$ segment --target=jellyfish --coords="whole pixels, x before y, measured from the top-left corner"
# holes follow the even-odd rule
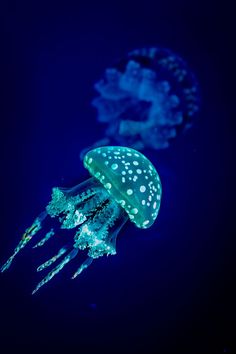
[[[49,219],[49,223],[43,237],[35,242],[33,248],[42,247],[51,239],[59,235],[59,231],[66,231],[66,245],[60,248],[56,254],[37,267],[37,272],[43,271],[57,262],[56,266],[40,281],[34,290],[34,294],[62,270],[65,265],[75,258],[80,250],[84,250],[87,255],[85,260],[73,274],[72,279],[76,278],[81,272],[90,266],[93,260],[105,255],[116,255],[116,239],[119,232],[129,219],[136,227],[144,229],[151,227],[157,217],[160,207],[162,191],[160,178],[153,164],[141,153],[131,148],[116,146],[106,146],[93,149],[86,154],[83,161],[85,167],[91,175],[87,180],[71,188],[56,187],[52,189],[51,199],[43,212],[36,218],[31,226],[26,229],[19,243],[16,247],[12,255],[1,268],[1,272],[7,270],[15,257],[38,233]]]
[[[170,143],[180,132],[185,131],[192,126],[197,113],[199,110],[199,86],[195,77],[183,59],[168,49],[158,48],[144,48],[129,52],[127,57],[120,61],[111,68],[106,69],[103,79],[99,81],[95,84],[95,89],[98,93],[97,97],[93,99],[92,104],[97,110],[97,121],[106,124],[105,137],[94,143],[92,147],[96,147],[108,144],[118,144],[127,146],[135,149],[142,150],[147,148],[157,150],[169,147]],[[81,153],[81,159],[90,147],[85,149]]]

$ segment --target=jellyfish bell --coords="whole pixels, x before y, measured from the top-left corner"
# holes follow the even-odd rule
[[[95,89],[98,95],[92,102],[97,111],[97,121],[105,125],[105,137],[95,143],[93,147],[116,144],[124,145],[138,150],[151,149],[157,150],[169,147],[171,142],[181,133],[191,127],[199,110],[200,102],[199,85],[195,76],[186,63],[180,56],[168,49],[162,48],[142,48],[128,53],[125,58],[121,60],[110,68],[106,69],[103,78],[94,85]],[[85,148],[81,153],[81,158],[89,150]]]
[[[156,219],[160,205],[161,189],[161,185],[159,176],[156,170],[149,160],[142,154],[133,149],[118,147],[101,147],[91,151],[85,156],[84,165],[94,177],[98,179],[110,195],[126,212],[133,223],[140,228],[146,228],[151,226]]]
[[[118,146],[106,146],[91,150],[84,156],[84,166],[91,175],[89,179],[71,188],[53,188],[51,200],[47,206],[45,211],[36,218],[32,226],[26,230],[20,242],[15,249],[13,254],[1,268],[2,272],[9,268],[15,256],[32,238],[42,228],[45,218],[56,219],[59,223],[59,229],[75,230],[72,240],[65,246],[59,249],[58,253],[38,267],[36,271],[42,271],[50,266],[64,255],[64,259],[41,280],[34,290],[33,294],[56,275],[68,262],[75,258],[79,250],[87,250],[87,258],[73,275],[72,280],[76,277],[93,262],[93,260],[104,255],[116,255],[116,237],[123,226],[129,219],[136,227],[145,229],[151,227],[157,217],[160,206],[162,191],[160,178],[154,166],[144,155],[134,149]],[[44,237],[35,244],[34,248],[41,247],[59,232],[51,227]]]

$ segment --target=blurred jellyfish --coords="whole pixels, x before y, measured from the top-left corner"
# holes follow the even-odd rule
[[[182,58],[167,49],[157,48],[144,48],[129,52],[126,58],[122,60],[112,67],[106,70],[103,79],[95,84],[95,90],[100,94],[92,101],[92,105],[97,108],[97,120],[107,125],[104,138],[96,142],[92,147],[114,144],[118,144],[128,146],[140,150],[148,148],[157,150],[167,148],[171,140],[175,138],[179,132],[186,130],[192,125],[195,117],[199,109],[199,87],[194,75],[190,70]],[[81,151],[81,159],[82,157],[91,147]]]

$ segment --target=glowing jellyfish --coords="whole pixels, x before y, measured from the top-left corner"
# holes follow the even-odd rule
[[[66,236],[68,245],[61,248],[58,253],[38,267],[37,271],[41,271],[50,266],[64,255],[62,261],[44,277],[35,288],[34,293],[52,278],[71,260],[76,256],[79,250],[88,250],[88,257],[74,274],[73,279],[91,264],[93,260],[104,255],[116,255],[116,239],[119,231],[129,218],[138,228],[148,228],[154,223],[159,211],[162,191],[160,178],[154,166],[144,155],[132,149],[124,147],[106,146],[89,151],[84,158],[84,165],[93,177],[70,189],[60,188],[53,188],[51,200],[44,211],[36,218],[31,227],[26,230],[21,240],[15,249],[13,254],[1,268],[2,272],[8,269],[17,253],[37,234],[46,218],[53,219],[57,222],[60,229],[75,230],[71,239],[69,231]],[[42,246],[58,232],[50,223],[49,229],[41,240],[37,240],[33,248]]]
[[[95,84],[95,89],[100,95],[92,101],[92,105],[96,107],[98,115],[96,120],[107,125],[104,139],[100,140],[93,145],[93,147],[112,144],[118,144],[128,146],[142,151],[144,148],[161,149],[168,147],[171,140],[173,140],[180,131],[184,131],[192,125],[195,116],[199,109],[199,91],[198,84],[193,74],[187,66],[183,59],[169,50],[160,48],[145,48],[139,50],[131,51],[126,58],[113,67],[106,70],[103,79]],[[84,149],[81,154],[82,158],[87,149]]]

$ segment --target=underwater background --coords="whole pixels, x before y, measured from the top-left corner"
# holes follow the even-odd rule
[[[186,353],[190,354],[233,353],[235,349],[235,223],[235,102],[233,13],[228,0],[219,5],[211,0],[194,2],[185,0],[149,1],[136,1],[33,2],[2,1],[1,6],[2,44],[1,48],[3,93],[1,100],[3,111],[1,115],[1,210],[0,263],[4,262],[24,232],[49,201],[52,187],[57,186],[70,187],[85,180],[89,176],[80,159],[80,151],[102,137],[104,127],[96,119],[96,110],[90,104],[96,95],[93,85],[99,80],[105,69],[134,49],[152,46],[169,48],[183,57],[198,78],[201,92],[201,110],[192,128],[177,137],[170,147],[164,150],[144,152],[160,173],[163,190],[161,209],[155,224],[148,230],[138,229],[128,222],[117,238],[117,256],[101,257],[75,280],[70,280],[72,266],[68,265],[51,283],[33,297],[30,293],[40,278],[35,268],[53,254],[49,246],[38,250],[32,250],[30,244],[17,258],[8,272],[0,275],[0,352],[50,353]]]

